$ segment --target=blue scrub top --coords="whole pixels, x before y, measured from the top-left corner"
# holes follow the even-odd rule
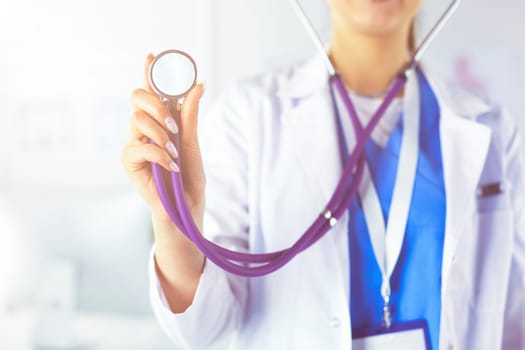
[[[441,274],[446,212],[446,204],[440,141],[439,123],[440,115],[438,102],[424,75],[418,70],[422,111],[420,126],[420,147],[415,184],[402,251],[391,279],[392,294],[390,299],[393,324],[421,320],[426,321],[432,349],[437,350],[439,341],[441,298]],[[383,329],[383,300],[380,293],[381,281],[381,274],[375,258],[362,208],[359,200],[355,199],[349,209],[350,218],[348,230],[349,242],[351,296],[350,302],[353,338]],[[403,131],[403,118],[400,118],[390,137],[386,147],[382,148],[370,139],[367,145],[366,152],[371,174],[379,196],[384,217],[387,222],[397,169]]]

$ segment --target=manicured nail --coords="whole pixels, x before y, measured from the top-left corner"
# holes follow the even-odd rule
[[[207,81],[203,81],[202,83],[201,81],[202,89],[202,93],[204,93],[206,89],[207,85]]]
[[[179,132],[178,127],[175,121],[172,117],[167,117],[164,122],[165,122],[165,124],[170,131],[171,133],[176,134]]]
[[[180,169],[174,161],[170,161],[169,166],[171,170],[178,173],[179,171],[180,173]]]
[[[171,156],[174,158],[178,158],[178,152],[174,144],[170,141],[168,141],[166,145],[166,148]]]

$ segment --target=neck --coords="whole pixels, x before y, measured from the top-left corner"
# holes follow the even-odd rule
[[[389,35],[373,37],[352,31],[334,28],[330,49],[331,60],[340,76],[348,87],[358,94],[371,96],[381,94],[387,90],[390,84],[409,60],[408,43],[408,29]]]

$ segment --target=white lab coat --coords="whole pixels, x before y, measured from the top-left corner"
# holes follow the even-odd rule
[[[257,252],[275,251],[290,246],[323,210],[342,172],[326,70],[317,56],[306,63],[287,70],[239,83],[220,99],[211,115],[204,120],[200,136],[204,157],[207,180],[205,235],[225,246]],[[447,203],[445,239],[442,269],[442,306],[439,349],[525,349],[525,204],[524,171],[517,128],[512,119],[501,109],[456,87],[446,85],[432,74],[424,70],[439,101],[441,113],[440,130]],[[351,349],[351,323],[349,311],[349,263],[347,237],[347,214],[326,236],[279,271],[261,278],[245,279],[224,272],[211,262],[207,261],[192,305],[182,314],[172,314],[159,287],[152,260],[150,268],[151,300],[155,314],[161,326],[179,348],[198,349],[213,349],[216,340],[233,334],[232,348],[245,350],[254,349]],[[506,188],[502,194],[485,198],[477,196],[479,186],[501,182]]]

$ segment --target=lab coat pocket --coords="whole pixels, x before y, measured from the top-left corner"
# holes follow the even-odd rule
[[[474,251],[473,260],[469,263],[472,274],[468,278],[472,278],[471,301],[471,306],[480,311],[499,311],[504,309],[512,255],[513,237],[512,210],[508,209],[501,210],[481,211],[475,214],[475,220],[477,239],[472,242]]]
[[[488,213],[492,212],[503,211],[509,209],[510,205],[508,198],[506,194],[497,194],[499,195],[490,196],[486,197],[478,198],[477,203],[477,209],[478,213]]]
[[[449,282],[443,306],[446,313],[445,320],[452,333],[458,335],[456,349],[497,349],[499,345],[490,343],[490,339],[501,339],[496,334],[500,334],[503,315],[505,311],[505,304],[509,279],[513,244],[513,237],[512,210],[508,209],[501,210],[473,211],[470,217],[468,228],[461,232],[457,250],[453,260]]]

